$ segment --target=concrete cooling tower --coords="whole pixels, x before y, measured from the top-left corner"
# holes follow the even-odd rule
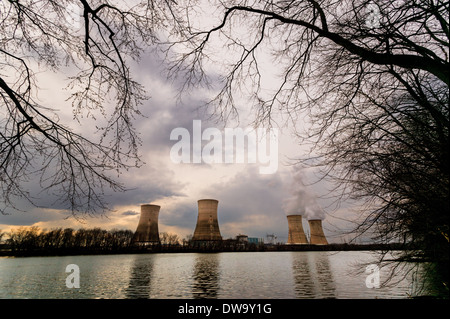
[[[308,244],[308,242],[302,226],[302,215],[288,215],[287,218],[288,222],[289,232],[287,244]]]
[[[198,201],[198,217],[196,227],[191,241],[218,241],[222,240],[222,237],[219,228],[217,213],[218,205],[218,201],[213,199],[203,199]]]
[[[141,213],[138,226],[136,231],[131,242],[140,245],[149,245],[160,244],[159,234],[158,227],[158,219],[160,208],[161,207],[157,205],[146,204],[141,206]]]
[[[322,221],[317,219],[315,220],[309,220],[310,234],[310,244],[319,245],[327,245],[328,243],[323,231],[322,226]]]

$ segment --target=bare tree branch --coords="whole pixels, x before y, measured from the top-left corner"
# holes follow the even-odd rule
[[[18,198],[24,198],[37,205],[37,194],[30,193],[26,188],[27,182],[37,177],[43,193],[50,192],[57,200],[59,207],[69,210],[73,215],[93,213],[110,209],[103,198],[105,188],[122,191],[125,187],[112,178],[112,173],[142,165],[137,153],[140,139],[133,125],[134,118],[140,115],[139,106],[147,97],[143,87],[132,79],[128,65],[130,59],[138,60],[142,51],[156,40],[155,31],[165,19],[170,1],[161,4],[151,1],[133,3],[132,5],[102,1],[69,0],[61,1],[11,1],[2,2],[0,6],[0,58],[0,109],[2,116],[0,123],[0,150],[1,212],[6,212],[11,207],[18,209],[15,204]],[[67,124],[60,123],[56,105],[44,105],[35,98],[39,89],[34,70],[36,64],[58,71],[64,66],[80,71],[76,74],[69,76],[70,82],[68,86],[74,119],[81,124],[80,118],[104,119],[106,125],[99,125],[96,138],[86,137],[75,131]],[[79,8],[79,29],[67,19],[70,8]]]

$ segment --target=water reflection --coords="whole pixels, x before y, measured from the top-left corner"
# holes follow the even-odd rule
[[[292,265],[294,280],[294,289],[297,298],[336,298],[336,289],[334,279],[330,267],[329,256],[323,252],[310,253],[294,252],[292,254]]]
[[[134,262],[130,272],[129,284],[125,291],[126,298],[135,299],[139,299],[143,298],[148,299],[151,295],[151,284],[153,273],[154,263],[154,259],[152,255],[135,255]]]
[[[219,289],[219,254],[214,253],[212,254],[198,254],[195,259],[193,267],[193,279],[192,292],[193,298],[217,298],[217,294]]]
[[[294,288],[297,298],[310,298],[314,297],[314,283],[311,277],[310,269],[309,265],[308,256],[304,254],[293,253],[292,260],[292,264],[294,280],[295,285]]]
[[[302,252],[274,252],[198,254],[190,253],[168,254],[49,257],[0,258],[0,298],[184,298],[339,298],[406,298],[411,291],[412,277],[401,274],[401,281],[396,285],[374,289],[367,288],[365,284],[366,273],[348,272],[351,266],[358,262],[369,262],[373,260],[371,253],[358,251],[333,253],[325,252]],[[81,270],[81,289],[67,289],[65,281],[67,275],[64,271],[67,264],[78,264]],[[382,282],[389,273],[384,272],[382,268],[380,274]]]
[[[319,252],[316,254],[310,254],[310,258],[312,259],[315,266],[316,270],[317,281],[318,285],[316,285],[317,293],[316,297],[321,298],[336,298],[336,289],[332,271],[331,272],[330,266],[329,257],[327,252]]]

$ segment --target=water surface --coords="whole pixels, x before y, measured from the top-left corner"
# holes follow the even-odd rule
[[[294,252],[187,253],[143,254],[81,256],[0,258],[0,298],[188,298],[311,298],[406,298],[414,292],[411,277],[399,274],[391,287],[367,288],[365,268],[367,263],[376,260],[372,252],[325,252],[299,251]],[[67,288],[66,279],[69,274],[65,272],[67,264],[77,264],[80,270],[80,288]],[[381,268],[380,275],[381,283],[390,276],[389,269]]]

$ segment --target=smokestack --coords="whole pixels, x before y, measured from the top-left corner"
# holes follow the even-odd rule
[[[160,208],[161,207],[157,205],[146,204],[141,206],[141,213],[139,223],[136,231],[131,242],[142,245],[153,244],[160,244],[159,234],[158,227],[158,219]]]
[[[217,214],[218,205],[218,201],[213,199],[203,199],[198,201],[198,217],[197,222],[192,241],[219,241],[223,239],[220,233]]]
[[[310,229],[310,242],[311,244],[320,245],[327,245],[328,243],[323,231],[322,226],[322,221],[318,219],[310,219],[312,220],[308,220]]]
[[[287,244],[308,244],[308,242],[302,226],[302,215],[289,215],[287,216],[288,222],[289,232]]]

